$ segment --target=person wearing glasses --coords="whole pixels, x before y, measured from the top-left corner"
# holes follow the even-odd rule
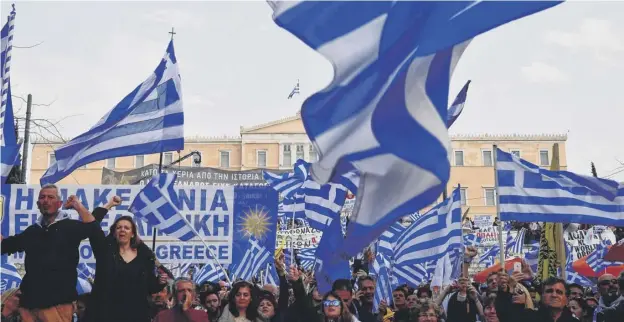
[[[330,322],[328,321],[337,322],[359,322],[359,320],[349,311],[344,303],[336,292],[329,292],[323,297],[322,304],[323,307],[322,312],[322,316],[316,321]]]
[[[616,300],[613,301],[612,305],[608,308],[603,309],[602,311],[597,314],[596,322],[607,322],[622,321],[624,318],[624,271],[621,271],[617,280],[619,296]]]
[[[599,308],[604,309],[610,307],[613,303],[618,297],[619,287],[617,279],[611,274],[602,274],[598,279],[598,291],[600,295],[599,302]]]
[[[580,322],[572,313],[568,307],[567,286],[564,280],[556,277],[550,277],[543,282],[540,308],[536,310],[525,308],[517,314],[511,315],[506,315],[505,319],[501,315],[503,308],[499,306],[500,292],[497,296],[496,308],[499,318],[504,322],[511,321],[550,322]]]

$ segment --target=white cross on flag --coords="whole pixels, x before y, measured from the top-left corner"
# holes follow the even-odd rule
[[[174,189],[174,185],[177,175],[164,173],[159,176],[155,176],[137,195],[133,201],[129,211],[133,213],[135,217],[143,220],[154,226],[167,235],[176,237],[182,241],[187,241],[196,236],[196,235],[179,212],[178,208],[172,200],[179,200]]]

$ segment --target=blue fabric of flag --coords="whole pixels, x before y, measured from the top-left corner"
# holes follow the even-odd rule
[[[498,190],[501,220],[507,221],[575,223],[601,225],[624,226],[624,185],[611,180],[582,176],[566,171],[553,171],[544,169],[512,154],[497,149],[496,154],[497,158]]]
[[[184,149],[184,134],[183,130],[184,120],[180,75],[172,41],[170,41],[165,55],[155,70],[146,81],[139,85],[100,120],[96,125],[86,132],[78,136],[55,151],[56,162],[50,166],[40,180],[42,184],[57,182],[79,167],[96,161],[125,156],[152,154],[167,151],[179,151]]]
[[[195,273],[194,280],[197,285],[200,285],[206,282],[211,282],[215,283],[221,280],[225,279],[225,275],[221,269],[221,268],[214,264],[215,263],[208,262],[197,272]]]
[[[317,258],[315,264],[315,275],[319,292],[323,294],[330,291],[333,283],[336,279],[340,279],[344,278],[351,279],[351,274],[349,262],[350,257],[338,257],[334,256],[335,249],[341,245],[344,241],[340,220],[332,220],[330,224],[323,231],[323,235],[315,252]]]
[[[311,168],[312,177],[319,183],[328,183],[333,176],[357,169],[361,175],[356,204],[347,233],[348,241],[340,251],[351,257],[368,245],[400,217],[434,202],[448,182],[450,170],[447,149],[450,143],[446,125],[450,76],[460,55],[473,37],[506,23],[553,6],[560,2],[452,2],[440,1],[316,2],[271,2],[275,22],[328,59],[334,68],[334,77],[329,86],[306,100],[301,111],[304,127],[321,158]]]
[[[0,271],[1,269],[0,277],[1,275],[0,281],[1,285],[0,286],[1,292],[5,291],[12,288],[17,288],[21,283],[22,279],[21,275],[17,272],[17,268],[13,264],[9,263],[7,255],[2,255],[0,258]]]
[[[0,33],[1,43],[2,44],[0,57],[1,89],[2,95],[0,107],[0,146],[1,150],[0,157],[0,185],[4,185],[9,174],[14,165],[19,164],[19,152],[21,145],[17,143],[17,139],[15,129],[10,78],[10,71],[14,24],[16,14],[14,4],[13,8],[8,17],[8,21],[2,28]]]
[[[240,256],[234,255],[231,268],[230,269],[231,274],[237,278],[245,280],[251,280],[251,278],[259,273],[273,258],[273,252],[262,242],[253,237],[248,239],[248,246],[245,252]]]
[[[382,300],[383,300],[389,305],[391,302],[392,296],[392,292],[395,285],[391,284],[390,271],[390,262],[385,258],[383,254],[377,253],[374,261],[372,267],[372,271],[371,273],[375,275],[376,279],[375,290],[373,304],[373,311],[376,313]]]
[[[401,265],[419,264],[438,259],[451,250],[460,247],[462,243],[461,234],[461,205],[460,188],[456,188],[450,197],[430,210],[407,228],[399,237],[394,248],[394,265]]]
[[[129,211],[133,213],[136,217],[142,219],[158,229],[165,234],[176,237],[182,241],[187,241],[196,237],[196,233],[191,228],[179,212],[178,205],[178,195],[174,188],[174,184],[177,177],[176,173],[163,173],[151,179],[149,183],[138,193],[131,205]]]
[[[463,244],[466,246],[479,246],[481,243],[481,237],[480,237],[475,234],[466,234],[464,235],[463,236]]]
[[[452,125],[458,118],[462,112],[464,107],[467,96],[468,89],[471,81],[469,79],[466,84],[462,88],[458,94],[454,101],[448,110],[447,122],[447,126],[449,129]]]

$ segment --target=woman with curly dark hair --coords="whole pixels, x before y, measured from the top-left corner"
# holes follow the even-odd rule
[[[218,321],[221,322],[252,322],[261,321],[258,317],[258,300],[257,289],[251,283],[244,281],[237,281],[233,286],[228,295],[228,303],[223,310],[223,312]]]

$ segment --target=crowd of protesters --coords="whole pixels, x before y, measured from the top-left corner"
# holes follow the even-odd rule
[[[26,252],[25,274],[19,289],[6,290],[2,295],[2,321],[88,322],[93,321],[154,321],[285,322],[289,321],[314,322],[409,322],[413,321],[486,322],[598,321],[603,322],[624,321],[624,272],[617,277],[606,273],[599,277],[596,292],[554,277],[538,282],[524,261],[521,270],[510,275],[504,271],[490,273],[484,285],[471,283],[467,276],[469,264],[477,251],[468,247],[465,253],[463,276],[441,291],[426,284],[417,286],[401,285],[392,291],[392,298],[375,305],[376,279],[363,270],[355,271],[352,279],[334,280],[331,291],[320,294],[313,273],[303,271],[296,266],[286,267],[283,256],[274,259],[280,285],[261,284],[251,281],[237,281],[230,285],[224,281],[196,285],[192,279],[181,277],[174,280],[170,272],[156,261],[153,252],[138,238],[136,225],[131,217],[118,217],[107,237],[98,223],[109,209],[119,204],[118,197],[112,199],[105,207],[97,208],[91,213],[74,196],[70,196],[63,207],[77,210],[82,221],[72,220],[59,211],[63,205],[57,187],[50,185],[41,188],[37,204],[42,215],[38,223],[29,227],[22,233],[2,240],[2,253]],[[91,294],[77,295],[76,286],[79,243],[88,237],[96,259],[96,276]],[[370,262],[373,256],[369,251],[364,258]]]

